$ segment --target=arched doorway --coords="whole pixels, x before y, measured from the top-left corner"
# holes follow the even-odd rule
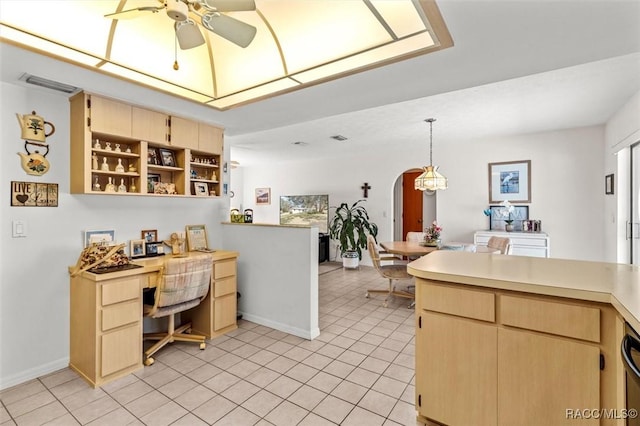
[[[394,223],[393,236],[394,240],[399,241],[404,240],[407,232],[412,231],[423,232],[427,225],[436,219],[436,203],[437,199],[436,192],[432,193],[423,192],[414,189],[414,181],[417,176],[422,173],[422,169],[411,169],[402,173],[396,180],[394,187],[394,208],[393,225]]]

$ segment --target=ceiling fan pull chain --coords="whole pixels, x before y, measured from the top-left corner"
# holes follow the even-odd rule
[[[177,58],[177,34],[178,33],[174,34],[174,55],[175,61],[174,59],[173,69],[177,71],[178,69],[179,71],[179,66]]]

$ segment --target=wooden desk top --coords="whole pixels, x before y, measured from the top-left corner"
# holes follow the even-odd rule
[[[393,254],[397,254],[405,256],[422,256],[437,250],[437,247],[428,247],[420,245],[418,242],[408,241],[394,241],[390,242],[383,242],[379,244],[388,252]]]
[[[141,265],[142,268],[129,269],[127,270],[116,272],[100,274],[95,274],[88,271],[85,271],[77,276],[87,278],[97,282],[140,274],[155,272],[159,271],[165,260],[166,259],[172,257],[171,253],[166,255],[143,258],[136,258],[130,259],[130,263]],[[229,259],[237,258],[240,253],[233,251],[217,250],[217,249],[211,254],[214,262]],[[69,266],[69,272],[73,271],[73,266]],[[202,252],[191,252],[190,253],[198,254]]]

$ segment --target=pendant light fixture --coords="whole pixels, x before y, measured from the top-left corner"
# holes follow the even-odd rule
[[[424,172],[415,179],[414,186],[415,190],[428,191],[434,191],[447,189],[447,178],[437,172],[437,166],[433,166],[432,157],[432,130],[433,122],[437,120],[433,118],[429,118],[423,121],[430,123],[430,152],[429,150],[430,160],[429,165],[423,168]]]

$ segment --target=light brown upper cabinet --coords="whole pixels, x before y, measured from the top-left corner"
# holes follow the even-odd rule
[[[137,107],[132,107],[132,137],[141,140],[158,144],[167,145],[169,144],[168,131],[169,131],[168,124],[169,119],[167,115],[162,113]]]
[[[90,119],[90,127],[92,132],[97,133],[102,133],[119,136],[127,137],[131,137],[132,127],[132,107],[126,104],[97,96],[91,95],[88,99],[88,111]]]
[[[187,148],[194,150],[198,150],[198,123],[190,120],[173,116],[171,118],[170,135],[171,145],[176,147]]]
[[[187,148],[205,153],[222,154],[223,150],[223,130],[217,127],[174,116],[171,119],[171,126],[170,130],[171,136],[171,145],[176,147]]]

